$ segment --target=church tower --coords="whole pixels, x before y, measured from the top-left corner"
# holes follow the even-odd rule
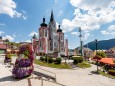
[[[48,38],[49,40],[48,35],[48,28],[46,23],[45,22],[45,18],[43,18],[43,23],[41,23],[41,27],[39,29],[39,51],[40,55],[44,55],[48,53]]]
[[[60,25],[59,25],[57,30],[58,40],[57,38],[58,42],[58,57],[60,57],[60,54],[64,54],[64,33],[63,33],[61,28],[60,30]]]
[[[50,39],[49,44],[49,50],[51,53],[58,52],[58,45],[57,40],[57,36],[56,23],[54,19],[53,11],[51,11],[51,13],[49,25],[49,41]]]

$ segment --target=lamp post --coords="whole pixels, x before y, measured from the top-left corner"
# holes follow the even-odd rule
[[[99,40],[95,39],[95,43],[96,53],[97,56],[97,49],[98,41]],[[97,63],[96,61],[97,65],[97,74],[98,72],[98,56],[97,59]]]
[[[79,27],[79,31],[80,35],[79,34],[80,40],[80,50],[81,56],[84,56],[83,51],[83,43],[82,39],[82,35],[81,31],[82,33],[81,27]]]

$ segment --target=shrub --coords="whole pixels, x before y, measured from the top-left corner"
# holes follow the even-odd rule
[[[78,58],[79,57],[74,57],[73,62],[74,64],[78,64],[79,63]]]
[[[96,55],[92,58],[96,60],[98,59],[99,61],[102,57],[98,55]]]
[[[110,70],[107,72],[111,75],[115,76],[115,70]]]
[[[78,59],[79,63],[83,62],[83,58],[82,57],[78,57]]]
[[[74,59],[73,63],[76,64],[83,62],[83,58],[81,57],[74,57]]]
[[[115,63],[115,60],[113,60],[113,63]]]
[[[42,61],[46,60],[45,59],[45,58],[41,56],[40,59]]]
[[[56,64],[61,64],[62,59],[60,58],[56,58],[55,63]]]
[[[47,62],[49,57],[45,57],[44,60],[46,62]]]
[[[12,55],[11,57],[11,54],[7,54],[7,58],[10,59],[11,59]]]
[[[53,61],[52,57],[49,57],[48,59],[48,63],[53,63]]]

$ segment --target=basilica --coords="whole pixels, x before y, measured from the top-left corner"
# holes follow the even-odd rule
[[[57,29],[56,24],[56,20],[55,22],[53,11],[51,11],[51,14],[49,24],[46,24],[45,22],[45,18],[43,18],[43,22],[41,23],[39,28],[38,29],[38,34],[39,32],[38,40],[35,34],[32,39],[32,41],[33,51],[37,53],[39,55],[50,55],[54,57],[60,57],[60,55],[64,55],[67,56],[68,54],[68,40],[66,39],[64,39],[64,34],[61,28],[60,29],[60,24]]]

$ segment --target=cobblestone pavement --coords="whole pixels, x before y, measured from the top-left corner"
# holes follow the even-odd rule
[[[39,68],[40,68],[56,73],[57,78],[57,82],[59,82],[61,84],[68,86],[115,86],[115,79],[113,79],[103,76],[95,74],[94,74],[91,72],[96,70],[96,66],[94,65],[93,64],[91,68],[83,69],[80,68],[72,70],[64,69],[49,68],[49,67],[38,66],[38,67],[37,69],[35,64],[34,67],[35,65],[35,69],[36,71],[40,71]],[[0,58],[0,86],[23,86],[21,85],[26,86],[28,86],[28,83],[26,79],[25,79],[18,81],[13,78],[11,72],[12,68],[8,68],[7,66],[2,63],[3,58]],[[33,85],[31,86],[40,86],[39,83],[41,82],[37,81],[34,81],[33,79],[32,83]],[[42,86],[59,86],[48,82],[43,82],[46,83]],[[41,71],[42,73],[44,72],[42,71]]]

